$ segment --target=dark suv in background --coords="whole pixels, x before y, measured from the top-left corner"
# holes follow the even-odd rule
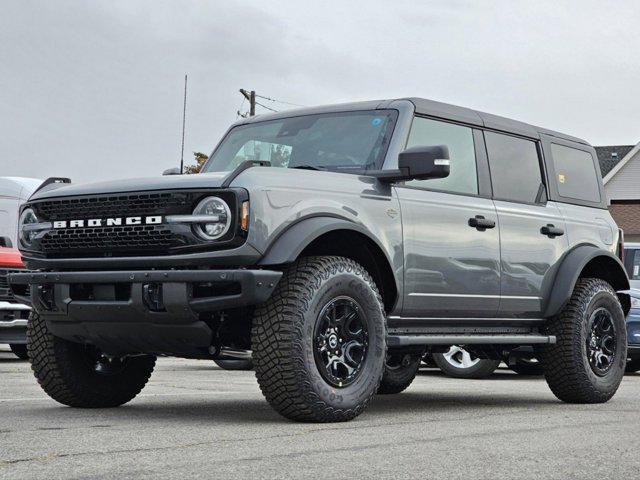
[[[620,258],[621,233],[608,212],[594,149],[584,140],[494,115],[414,97],[311,108],[245,119],[231,127],[198,175],[158,177],[81,185],[51,186],[36,193],[22,208],[20,249],[32,273],[11,275],[14,285],[31,285],[30,299],[36,311],[28,324],[29,356],[43,390],[59,402],[76,407],[111,407],[132,400],[148,381],[158,354],[198,358],[252,358],[260,386],[268,402],[285,417],[308,421],[343,421],[360,415],[375,393],[398,393],[411,384],[425,351],[439,354],[458,344],[478,358],[498,360],[521,346],[534,346],[554,395],[567,402],[596,403],[612,398],[623,376],[626,357],[625,315],[629,308],[629,282]]]

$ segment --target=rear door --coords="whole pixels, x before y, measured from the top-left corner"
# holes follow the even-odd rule
[[[446,320],[464,317],[495,317],[498,308],[500,285],[499,260],[499,237],[496,211],[491,199],[486,160],[481,132],[470,127],[429,118],[416,117],[413,122],[407,146],[447,145],[450,151],[451,174],[445,179],[416,180],[397,185],[396,190],[401,206],[405,263],[403,316],[428,322],[435,318]],[[476,227],[469,223],[481,218],[490,223],[488,227]]]
[[[499,317],[541,318],[545,292],[553,278],[559,261],[567,247],[566,227],[563,216],[557,204],[548,200],[545,171],[543,167],[540,143],[536,140],[485,130],[484,134],[491,175],[494,199],[500,230],[501,259],[500,264],[501,277]]]

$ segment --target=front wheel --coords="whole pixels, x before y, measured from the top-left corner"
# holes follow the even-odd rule
[[[377,390],[384,370],[386,352],[385,317],[381,299],[376,286],[369,274],[361,265],[346,257],[305,257],[288,267],[270,299],[255,311],[252,329],[252,349],[257,380],[264,395],[273,408],[287,418],[299,421],[328,422],[345,421],[354,418],[364,410]]]
[[[44,318],[32,311],[27,328],[27,346],[33,372],[44,391],[53,399],[68,406],[84,408],[105,408],[119,406],[133,399],[142,389],[147,382],[155,366],[156,357],[149,355],[119,358],[105,356],[96,347],[71,342],[55,336],[49,331]]]
[[[556,344],[540,348],[538,357],[542,363],[546,380],[552,391],[560,400],[571,403],[602,403],[608,401],[616,392],[623,378],[627,357],[627,349],[625,317],[616,293],[608,283],[600,279],[590,278],[583,278],[578,280],[570,299],[560,314],[548,321],[547,334],[556,336]]]
[[[500,363],[500,360],[481,359],[474,356],[464,349],[459,346],[453,346],[445,353],[433,353],[433,359],[437,366],[448,376],[456,378],[473,379],[479,379],[488,377],[497,369]]]

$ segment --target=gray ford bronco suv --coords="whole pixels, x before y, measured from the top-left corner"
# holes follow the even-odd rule
[[[482,112],[412,97],[303,109],[242,120],[230,128],[199,173],[78,185],[53,184],[36,192],[22,208],[20,224],[22,255],[32,273],[11,275],[13,286],[30,285],[28,299],[35,309],[28,324],[28,350],[34,373],[45,392],[60,403],[77,407],[114,407],[128,402],[139,393],[152,373],[157,355],[218,359],[253,359],[257,380],[268,402],[283,416],[300,421],[345,421],[360,415],[375,394],[396,394],[411,385],[424,352],[444,352],[459,344],[479,358],[500,359],[511,350],[533,345],[553,394],[565,402],[602,403],[613,397],[622,379],[626,358],[625,315],[629,307],[628,279],[620,259],[622,235],[609,214],[594,149],[583,140]]]

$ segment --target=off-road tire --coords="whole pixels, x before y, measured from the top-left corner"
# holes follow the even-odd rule
[[[396,394],[400,393],[409,387],[415,378],[422,360],[422,355],[409,355],[410,359],[408,360],[407,364],[393,365],[386,364],[384,373],[377,394]]]
[[[223,360],[214,360],[215,364],[219,367],[225,370],[236,371],[248,371],[253,370],[254,366],[252,360],[247,360],[225,359]]]
[[[570,299],[561,312],[549,320],[545,329],[547,334],[556,336],[556,344],[537,348],[537,357],[541,361],[547,383],[557,398],[567,403],[602,403],[608,401],[616,392],[624,374],[626,359],[626,332],[625,317],[619,301],[613,288],[604,280],[592,278],[583,278],[578,280]],[[597,308],[606,308],[610,314],[616,330],[616,357],[607,373],[603,376],[596,375],[588,362],[586,343],[588,324],[591,315]]]
[[[435,363],[440,370],[446,375],[453,378],[468,379],[481,379],[489,377],[497,369],[501,362],[500,360],[481,359],[479,362],[472,366],[465,368],[459,368],[449,363],[442,353],[433,353],[432,356]]]
[[[28,360],[28,355],[27,348],[26,344],[9,344],[10,348],[14,355],[18,357],[19,359],[24,360]]]
[[[87,360],[84,345],[71,342],[55,336],[48,329],[45,319],[32,311],[27,328],[27,342],[29,358],[34,375],[45,392],[53,399],[65,405],[82,408],[106,408],[119,406],[131,400],[140,392],[147,382],[155,366],[156,357],[149,355],[125,358],[121,371],[107,375],[96,372]]]
[[[313,256],[302,258],[287,268],[270,299],[255,310],[252,328],[252,345],[254,366],[259,385],[266,399],[275,410],[288,419],[309,422],[334,422],[351,420],[363,412],[378,389],[384,370],[386,351],[386,324],[382,301],[376,285],[369,274],[362,266],[350,259],[334,256]],[[359,374],[350,385],[340,388],[332,386],[321,374],[314,357],[314,329],[321,311],[328,301],[346,295],[357,301],[362,308],[363,317],[368,329],[368,351]]]
[[[626,364],[625,369],[625,373],[635,373],[639,371],[640,371],[640,358],[636,358],[636,359],[629,360]]]

